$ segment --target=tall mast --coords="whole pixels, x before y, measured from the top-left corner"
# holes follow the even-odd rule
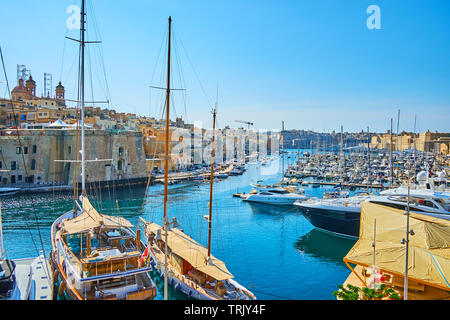
[[[213,133],[212,140],[211,162],[210,183],[210,190],[209,211],[209,217],[208,244],[208,260],[210,259],[211,247],[211,239],[212,217],[212,211],[213,189],[214,167],[214,158],[215,154],[214,150],[215,134],[215,128],[216,116],[217,112],[216,107],[212,110],[213,116],[213,130],[212,135]]]
[[[168,262],[167,259],[168,247],[167,249],[168,233],[167,203],[168,185],[168,180],[169,158],[169,121],[170,99],[170,70],[171,62],[170,64],[171,50],[171,18],[169,15],[168,22],[168,50],[167,73],[166,103],[166,115],[165,138],[165,156],[164,161],[165,165],[164,170],[164,216],[163,220],[165,236],[165,251],[164,270],[165,274],[164,279],[164,300],[168,299],[167,271]]]
[[[397,128],[396,143],[396,151],[399,151],[398,145],[399,129],[399,125],[400,113],[400,109],[398,109],[397,124]]]
[[[3,256],[4,247],[3,246],[3,240],[2,223],[2,217],[1,204],[1,200],[0,203],[0,258],[4,257]]]
[[[391,183],[391,189],[393,186],[393,153],[392,155],[393,149],[393,139],[392,135],[393,125],[393,120],[391,117],[391,121],[390,138],[390,165]]]
[[[84,112],[84,60],[85,38],[85,0],[82,0],[81,13],[81,19],[80,42],[81,49],[80,70],[80,76],[79,85],[81,108],[81,122],[82,126],[81,131],[81,156],[82,186],[82,194],[85,195],[86,193],[86,183],[85,160],[85,147]]]
[[[414,128],[413,138],[414,144],[414,163],[416,166],[416,122],[417,116],[415,113]]]
[[[401,241],[406,245],[405,252],[405,263],[404,282],[404,300],[408,300],[408,265],[409,243],[409,234],[413,235],[409,229],[410,206],[410,171],[409,169],[408,178],[408,194],[407,209],[405,210],[406,220],[406,240],[404,239]]]
[[[284,176],[284,140],[283,136],[284,128],[284,121],[282,121],[282,129],[281,133],[282,147],[281,153],[282,159],[282,178],[281,178],[283,182]]]
[[[343,165],[343,160],[345,163],[345,156],[343,152],[343,127],[341,124],[341,129],[340,150],[341,162],[340,160],[341,173],[342,175],[344,170]]]
[[[370,137],[369,126],[367,126],[367,132],[368,138],[367,143],[368,153],[368,157],[369,171],[370,169]]]

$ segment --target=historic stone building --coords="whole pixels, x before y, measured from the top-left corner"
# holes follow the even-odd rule
[[[428,129],[426,132],[417,134],[412,133],[402,132],[398,135],[398,140],[396,134],[392,134],[392,149],[395,150],[401,151],[409,149],[415,149],[420,151],[440,153],[445,154],[449,154],[449,149],[450,133],[446,133],[432,132]],[[384,149],[389,150],[391,143],[391,136],[389,132],[384,134],[379,134],[372,137],[370,145],[371,149]]]
[[[51,184],[57,184],[72,185],[75,180],[75,167],[78,177],[81,173],[81,166],[79,162],[75,162],[78,154],[77,150],[80,143],[77,139],[76,130],[54,129],[44,130],[20,130],[20,142],[14,130],[7,136],[4,131],[0,137],[0,180],[2,185],[26,185],[30,183],[34,185]],[[146,167],[146,162],[141,133],[127,131],[121,132],[110,130],[86,130],[86,172],[87,182],[105,182],[118,181],[127,182],[146,181],[148,175]],[[80,176],[77,182],[81,182]]]

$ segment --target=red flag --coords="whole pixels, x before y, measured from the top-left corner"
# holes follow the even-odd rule
[[[148,247],[147,247],[144,252],[141,256],[138,261],[139,266],[140,268],[143,264],[145,257],[147,257],[148,253]]]

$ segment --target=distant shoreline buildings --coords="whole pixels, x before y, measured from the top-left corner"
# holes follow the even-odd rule
[[[80,143],[75,133],[81,124],[78,120],[80,118],[79,109],[66,106],[65,89],[60,81],[55,88],[53,98],[48,91],[47,97],[36,95],[36,83],[30,74],[27,80],[20,78],[11,93],[11,99],[0,99],[0,185],[16,186],[37,185],[70,185],[77,181],[75,174],[77,155]],[[84,107],[84,123],[86,130],[86,159],[97,160],[87,163],[87,178],[90,183],[103,182],[138,181],[145,182],[151,173],[160,173],[164,170],[165,136],[165,122],[151,117],[144,117],[129,113],[89,106]],[[173,140],[169,145],[171,155],[168,171],[184,170],[195,165],[194,159],[202,164],[208,160],[206,149],[211,140],[210,132],[203,128],[195,128],[193,124],[186,124],[181,117],[170,122],[170,133]],[[216,130],[216,147],[220,155],[228,155],[225,140],[219,139],[228,128]],[[184,141],[189,148],[182,157],[171,152]],[[251,138],[245,137],[243,152],[248,155]],[[218,157],[214,160],[220,163],[226,156]],[[182,130],[182,136],[173,135]],[[236,138],[232,143],[238,145]],[[266,143],[270,147],[270,138]]]
[[[427,131],[423,133],[418,133],[402,132],[397,135],[389,132],[385,133],[369,133],[361,131],[356,133],[342,132],[321,133],[307,130],[286,130],[282,132],[284,148],[291,149],[313,149],[333,151],[339,150],[341,146],[345,149],[361,147],[376,150],[384,150],[389,151],[391,148],[391,137],[392,139],[392,151],[416,150],[423,152],[428,152],[445,155],[449,155],[450,139],[450,133],[443,133]]]
[[[0,185],[53,184],[70,185],[77,181],[75,174],[77,151],[80,145],[74,130],[79,126],[79,109],[66,106],[65,88],[60,81],[54,89],[54,96],[36,96],[36,83],[30,74],[26,80],[20,78],[11,93],[11,99],[0,99]],[[86,127],[87,159],[95,160],[86,165],[88,180],[92,183],[99,182],[136,181],[145,182],[150,174],[164,170],[165,136],[164,120],[141,116],[98,107],[86,106],[84,123]],[[342,146],[346,148],[368,146],[372,149],[390,149],[390,134],[333,132],[328,134],[302,130],[283,130],[277,133],[271,132],[266,140],[243,128],[237,130],[227,127],[216,130],[217,163],[230,158],[238,159],[239,155],[248,156],[252,153],[263,150],[270,154],[272,149],[277,148],[337,150]],[[169,145],[171,156],[169,163],[169,171],[177,171],[206,163],[209,153],[207,149],[211,140],[211,132],[203,128],[195,128],[193,124],[186,124],[181,117],[169,122],[172,140]],[[415,135],[403,132],[397,137],[393,137],[394,150],[404,150],[415,146],[417,150],[449,154],[450,133],[433,133],[429,131]],[[189,146],[183,156],[173,155],[173,149],[184,141]],[[181,130],[184,134],[172,137],[173,133]]]

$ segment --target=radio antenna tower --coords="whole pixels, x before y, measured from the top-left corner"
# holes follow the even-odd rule
[[[51,98],[52,96],[52,74],[46,73],[44,73],[44,97],[48,97],[47,96]]]
[[[17,82],[20,79],[24,80],[24,81],[28,79],[30,75],[30,70],[25,67],[27,66],[23,65],[17,65]]]

